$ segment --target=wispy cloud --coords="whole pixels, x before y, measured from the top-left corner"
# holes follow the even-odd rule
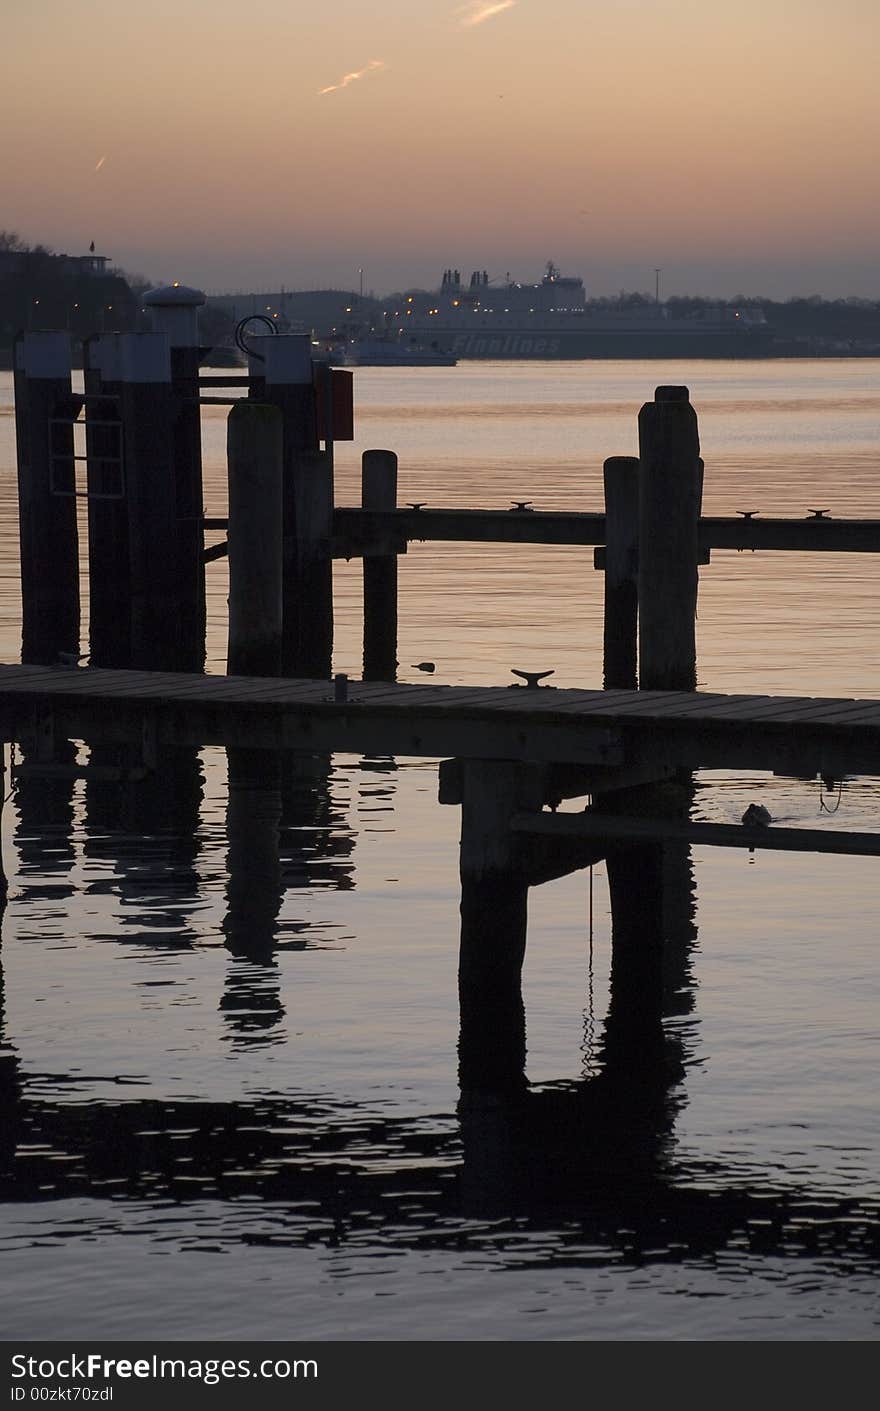
[[[101,156],[95,166],[94,171],[97,172],[102,168],[106,161],[106,155]]]
[[[318,90],[319,97],[345,88],[353,82],[362,78],[368,73],[385,67],[385,61],[380,59],[372,59],[362,69],[345,74],[338,82]]]
[[[513,7],[517,0],[467,0],[469,2],[458,6],[455,12],[459,17],[459,27],[472,27],[482,23]]]

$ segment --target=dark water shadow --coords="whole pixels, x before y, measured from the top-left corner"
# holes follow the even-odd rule
[[[237,1245],[350,1247],[377,1254],[387,1249],[480,1251],[502,1267],[582,1267],[713,1262],[722,1252],[795,1259],[821,1257],[835,1274],[875,1273],[880,1265],[880,1203],[813,1187],[805,1180],[708,1161],[683,1163],[676,1157],[673,1126],[686,1096],[687,1069],[698,1060],[698,1030],[677,1023],[693,1006],[692,950],[696,938],[693,872],[686,849],[644,852],[641,847],[609,860],[614,929],[610,1003],[590,1076],[532,1087],[526,1079],[526,1016],[513,972],[489,1013],[476,995],[462,988],[459,1108],[412,1117],[327,1094],[285,1090],[222,1101],[143,1098],[133,1084],[88,1074],[65,1075],[26,1071],[6,1035],[0,982],[0,1199],[45,1208],[74,1198],[95,1203],[78,1223],[79,1236],[124,1227],[125,1202],[148,1203],[156,1238]],[[232,1049],[284,1041],[284,1010],[274,955],[230,954],[222,1008]],[[277,775],[270,771],[259,786],[278,797]],[[277,830],[280,806],[266,813]],[[270,901],[279,884],[272,864]]]

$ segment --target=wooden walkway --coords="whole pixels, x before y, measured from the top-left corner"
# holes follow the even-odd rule
[[[620,768],[756,768],[796,774],[880,774],[880,701],[849,699],[512,687],[483,687],[349,682],[347,702],[335,702],[333,682],[0,664],[0,734],[4,740],[24,740],[46,732],[83,740],[138,740],[148,728],[156,744],[289,748],[308,752],[494,759],[593,766],[602,771]]]

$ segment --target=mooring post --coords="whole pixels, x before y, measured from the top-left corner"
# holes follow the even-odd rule
[[[283,428],[281,411],[275,406],[242,400],[231,408],[227,424],[229,591],[227,672],[231,674],[277,676],[282,672],[282,512]]]
[[[605,460],[603,470],[606,525],[604,599],[604,689],[635,689],[637,684],[639,490],[639,458],[627,456],[614,456]]]
[[[496,1090],[507,1082],[520,1087],[524,1081],[524,1030],[522,1013],[521,974],[526,945],[528,881],[520,844],[509,828],[511,816],[519,810],[542,807],[541,770],[515,762],[466,760],[462,766],[462,814],[460,860],[461,896],[461,932],[459,965],[460,1035],[459,1062],[462,1088],[488,1087]],[[485,1041],[486,1032],[498,1032],[497,1071],[486,1071],[493,1050]],[[521,1036],[522,1052],[512,1052],[511,1036]]]
[[[695,626],[698,580],[698,537],[702,472],[699,451],[697,419],[686,387],[657,387],[654,401],[643,405],[639,415],[639,558],[638,581],[639,630],[639,682],[641,689],[689,691],[696,688],[696,647]]]
[[[22,662],[50,664],[62,653],[79,656],[80,607],[73,422],[75,415],[71,386],[71,336],[63,332],[28,332],[17,338],[14,350],[14,378],[18,481],[22,612]]]
[[[170,358],[167,334],[150,332],[119,334],[126,483],[131,571],[131,663],[134,667],[156,670],[184,669],[180,651],[180,617],[177,598],[179,583]]]
[[[127,668],[131,662],[131,630],[130,613],[131,579],[128,517],[121,406],[122,384],[120,334],[106,334],[83,341],[88,505],[89,614],[89,660],[94,666]]]
[[[330,678],[333,635],[332,554],[333,481],[331,454],[319,451],[316,406],[310,336],[296,334],[254,338],[250,347],[251,396],[281,408],[284,429],[283,518],[283,627],[282,670],[284,675]]]
[[[363,654],[363,680],[395,681],[397,669],[398,578],[397,557],[395,553],[380,552],[363,556],[364,649]],[[376,449],[364,451],[362,458],[362,509],[387,511],[396,509],[398,461],[395,452]]]
[[[180,668],[200,671],[204,668],[206,619],[203,521],[204,517],[199,394],[199,368],[201,353],[197,310],[207,302],[202,291],[177,284],[149,290],[142,300],[149,313],[153,330],[167,335],[170,344],[174,464],[178,559],[177,568],[180,627]]]

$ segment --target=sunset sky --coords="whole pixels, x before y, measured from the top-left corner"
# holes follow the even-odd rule
[[[534,280],[550,257],[597,293],[654,288],[654,267],[662,267],[662,293],[880,295],[878,266],[880,111],[880,4],[871,0],[483,0],[154,0],[147,6],[124,0],[1,0],[3,48],[0,226],[75,254],[95,246],[129,270],[218,290],[337,285],[382,293],[411,284],[435,284],[447,265]]]

